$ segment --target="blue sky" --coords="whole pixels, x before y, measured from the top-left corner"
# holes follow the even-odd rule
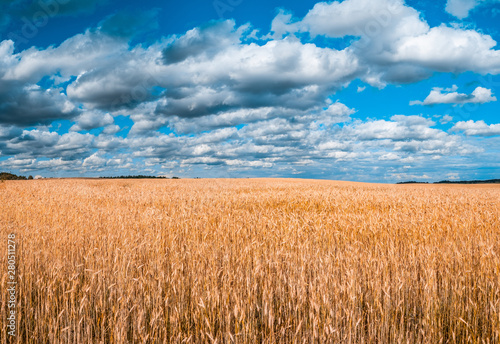
[[[426,181],[500,178],[500,121],[499,116],[500,74],[500,0],[451,0],[434,2],[415,0],[345,0],[340,2],[219,0],[211,1],[17,0],[0,2],[0,171],[49,177],[143,174],[188,177],[286,177],[333,179],[390,183],[409,180]]]

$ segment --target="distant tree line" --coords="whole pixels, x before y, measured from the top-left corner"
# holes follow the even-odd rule
[[[481,180],[461,181],[452,181],[446,180],[434,183],[437,184],[493,184],[500,183],[500,179],[492,179],[490,180]]]
[[[168,179],[168,177],[163,176],[159,176],[137,175],[126,175],[128,176],[100,177],[98,178],[103,179]],[[4,181],[5,180],[30,180],[34,179],[31,175],[27,177],[23,176],[19,176],[11,173],[5,172],[0,172],[0,180]],[[175,176],[170,179],[179,179],[181,178]]]
[[[0,180],[32,180],[33,178],[31,175],[27,177],[23,176],[19,176],[11,173],[5,172],[1,172],[0,175]]]
[[[157,176],[139,175],[129,175],[125,176],[115,176],[109,177],[103,176],[105,177],[98,177],[101,179],[168,179],[168,177],[164,176]],[[180,179],[179,177],[175,177],[175,176],[170,179]]]
[[[500,183],[500,179],[492,179],[490,180],[481,180],[461,181],[453,181],[445,180],[437,182],[431,183],[434,184],[495,184]],[[396,184],[430,184],[427,182],[407,181],[403,182],[399,182]]]

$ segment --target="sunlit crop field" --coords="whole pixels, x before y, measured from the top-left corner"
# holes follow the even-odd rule
[[[253,179],[229,180],[67,180],[8,181],[0,184],[1,292],[1,324],[7,317],[7,235],[15,232],[17,243],[17,335],[14,342],[21,343],[352,343],[499,343],[500,336],[500,185],[383,185],[320,181]],[[0,343],[8,342],[7,327],[1,326]]]

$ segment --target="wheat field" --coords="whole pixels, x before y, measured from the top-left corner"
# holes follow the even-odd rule
[[[6,320],[7,235],[15,232],[17,243],[17,336],[8,336],[6,326],[1,327],[0,342],[25,343],[498,343],[500,339],[500,185],[382,185],[326,181],[274,179],[205,180],[115,180],[64,179],[60,180],[11,181],[0,184],[0,232],[3,245],[0,259],[2,284],[0,318]]]

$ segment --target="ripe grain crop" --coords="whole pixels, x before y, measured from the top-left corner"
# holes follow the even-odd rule
[[[256,179],[234,180],[67,180],[8,181],[0,185],[0,237],[5,244],[8,233],[16,233],[18,261],[17,337],[11,342],[22,343],[428,343],[499,343],[500,336],[500,185],[382,185],[325,181]],[[7,256],[0,250],[1,303],[0,314],[3,323],[7,316],[6,298]],[[8,342],[7,327],[0,328],[0,343]]]

